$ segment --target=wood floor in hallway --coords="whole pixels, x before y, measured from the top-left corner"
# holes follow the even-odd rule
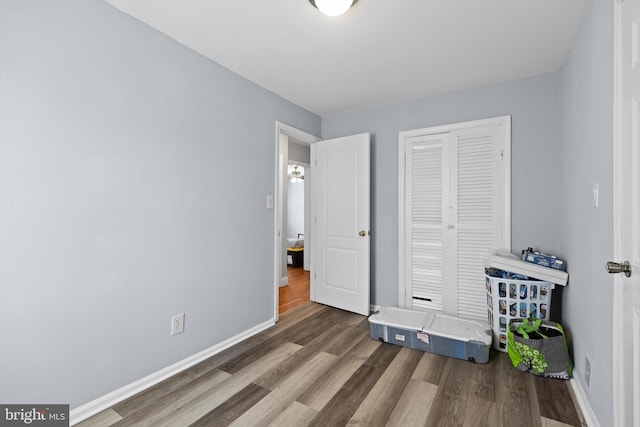
[[[279,288],[279,315],[289,310],[310,301],[310,272],[305,270],[301,267],[293,267],[289,266],[287,271],[288,277],[288,285]]]
[[[489,363],[477,364],[379,342],[370,338],[368,319],[362,316],[310,302],[283,313],[277,325],[234,346],[82,422],[79,426],[228,426],[397,426],[548,427],[581,426],[581,419],[575,407],[566,381],[540,378],[513,369],[506,354],[493,352]]]

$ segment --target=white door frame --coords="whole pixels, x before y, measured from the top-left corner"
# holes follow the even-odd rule
[[[283,191],[281,184],[280,178],[286,171],[288,159],[284,159],[283,166],[284,170],[281,168],[279,160],[280,154],[280,135],[283,134],[294,140],[298,143],[310,145],[321,140],[320,138],[279,121],[276,121],[275,132],[275,186],[274,201],[278,200]],[[279,233],[283,212],[279,209],[278,203],[274,203],[274,290],[275,294],[274,303],[274,314],[276,321],[279,317],[278,311],[279,301],[279,288],[281,275],[282,255],[281,245],[282,237]],[[305,239],[311,240],[313,231],[309,237],[305,235]],[[313,271],[313,266],[310,262],[309,270]],[[281,231],[286,233],[286,229]]]
[[[614,254],[613,259],[617,260],[621,253],[621,245],[616,236],[621,234],[619,216],[619,200],[620,196],[619,185],[619,155],[621,148],[621,100],[619,94],[621,82],[620,78],[622,54],[621,49],[621,1],[614,1],[614,91],[613,126],[613,190],[614,194],[613,201],[613,208]],[[622,364],[622,331],[621,327],[623,323],[623,292],[621,292],[621,279],[618,274],[613,276],[613,329],[612,333],[613,377],[613,414],[614,424],[624,419],[624,405],[622,401],[624,380],[624,373],[621,368]]]
[[[614,5],[614,86],[613,131],[613,223],[614,249],[613,260],[622,260],[622,246],[620,237],[623,233],[621,221],[620,203],[622,195],[620,189],[620,182],[622,178],[620,172],[620,166],[622,147],[622,97],[620,92],[622,83],[621,74],[623,67],[622,60],[622,29],[621,4],[624,0],[615,0]],[[613,324],[612,339],[613,391],[613,417],[614,425],[621,425],[625,419],[624,386],[628,373],[624,371],[624,350],[623,341],[625,337],[624,312],[624,300],[625,296],[623,290],[622,275],[616,274],[613,278]]]

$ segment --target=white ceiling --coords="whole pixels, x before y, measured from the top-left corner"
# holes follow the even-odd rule
[[[111,4],[240,75],[308,110],[322,116],[333,113],[379,106],[556,71],[560,69],[572,42],[587,0],[361,0],[343,16],[331,18],[324,15],[304,0],[106,0]]]

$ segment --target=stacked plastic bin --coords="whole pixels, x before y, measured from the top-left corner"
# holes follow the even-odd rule
[[[535,318],[549,320],[552,292],[557,284],[565,287],[568,276],[566,272],[548,268],[522,261],[513,255],[504,252],[498,253],[494,252],[485,259],[485,269],[488,315],[488,321],[493,331],[493,347],[497,350],[507,352],[507,333],[511,319]]]

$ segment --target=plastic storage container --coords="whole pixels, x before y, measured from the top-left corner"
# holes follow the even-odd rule
[[[488,320],[492,327],[494,336],[493,343],[495,349],[500,351],[507,352],[507,338],[509,325],[512,319],[523,319],[532,317],[542,319],[549,320],[549,316],[552,294],[555,284],[550,282],[535,280],[521,280],[509,278],[495,277],[486,274],[486,281],[488,312]]]
[[[485,272],[495,269],[510,273],[513,278],[494,277],[490,274],[486,274],[486,281],[488,312],[488,320],[494,332],[494,348],[507,353],[507,330],[511,319],[519,319],[532,317],[549,320],[552,292],[556,285],[566,286],[568,281],[568,273],[564,271],[547,267],[524,261],[507,251],[493,250],[484,258]],[[523,276],[528,280],[518,279],[518,275]]]
[[[491,326],[484,322],[464,319],[454,316],[432,311],[420,311],[395,308],[381,308],[378,312],[369,317],[372,338],[386,342],[424,351],[465,360],[481,363],[488,363],[492,337]]]

